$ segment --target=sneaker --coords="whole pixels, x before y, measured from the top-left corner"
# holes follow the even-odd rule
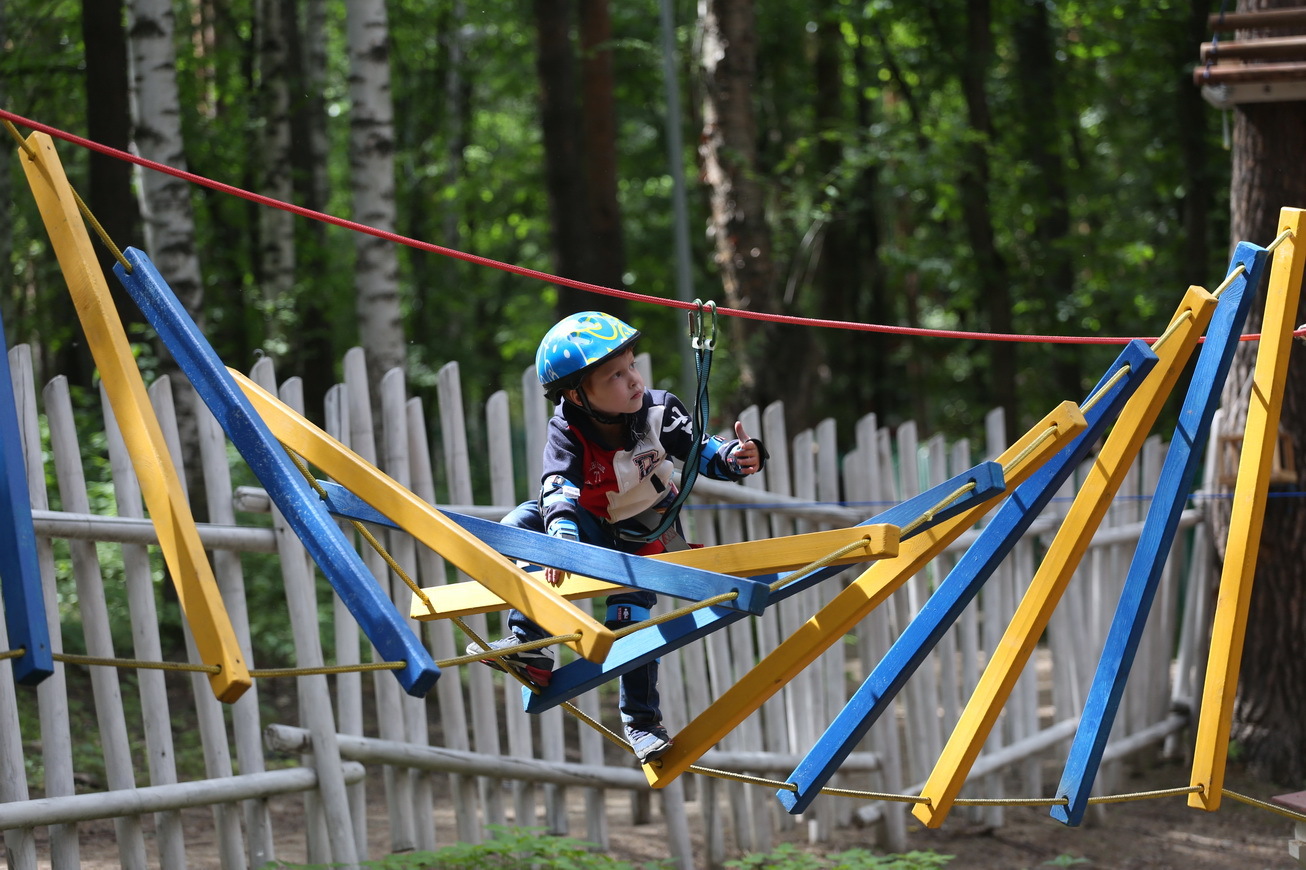
[[[654,761],[666,753],[672,747],[672,742],[664,727],[660,723],[651,725],[637,724],[625,724],[625,730],[626,738],[640,763],[644,764]]]
[[[548,647],[512,653],[499,657],[483,659],[483,663],[503,672],[507,670],[500,662],[505,660],[515,665],[519,671],[540,687],[545,687],[550,683],[554,660],[553,653]],[[489,647],[495,651],[516,646],[524,642],[515,635],[511,635],[489,643]],[[475,655],[486,651],[478,644],[474,642],[466,646],[466,654]]]

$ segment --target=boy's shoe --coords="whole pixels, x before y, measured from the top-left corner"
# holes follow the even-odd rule
[[[640,764],[646,764],[659,758],[671,748],[672,742],[665,728],[660,723],[651,725],[643,724],[625,724],[625,731],[626,737]]]
[[[548,647],[535,649],[512,653],[500,657],[483,659],[483,663],[502,671],[507,669],[500,662],[505,660],[516,665],[518,670],[540,687],[548,687],[554,663],[553,653]],[[492,650],[500,650],[516,646],[524,642],[515,635],[511,635],[489,643]],[[466,647],[466,654],[471,655],[479,654],[486,651],[477,643],[473,642]]]

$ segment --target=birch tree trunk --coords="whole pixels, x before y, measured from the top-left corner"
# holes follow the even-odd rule
[[[391,232],[395,226],[394,133],[390,77],[388,24],[384,0],[354,0],[347,4],[346,32],[349,60],[349,90],[351,102],[350,139],[351,184],[355,220]],[[397,252],[395,244],[367,234],[355,234],[357,309],[361,343],[365,352],[373,396],[380,396],[375,382],[390,369],[404,366],[406,345],[400,310],[397,274]]]
[[[182,170],[187,170],[182,137],[180,102],[176,75],[175,24],[171,0],[130,0],[128,10],[133,93],[134,142],[141,157]],[[190,184],[168,174],[143,169],[140,176],[141,211],[145,229],[145,249],[192,319],[202,328],[203,284],[195,243],[195,229]],[[189,382],[169,354],[162,355],[161,373],[170,376],[187,471],[189,493],[197,521],[207,517],[205,491],[198,458],[197,397]]]
[[[259,0],[257,7],[258,42],[256,58],[261,115],[260,192],[282,201],[293,200],[293,186],[287,29],[283,16],[283,0]],[[295,244],[293,215],[283,209],[264,207],[259,209],[259,280],[262,286],[263,321],[265,330],[264,349],[279,359],[292,351],[287,341],[287,333],[294,321]]]

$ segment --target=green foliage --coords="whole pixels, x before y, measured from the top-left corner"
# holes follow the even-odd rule
[[[490,826],[491,840],[478,844],[457,843],[432,851],[395,854],[363,863],[364,867],[383,870],[558,870],[638,870],[635,865],[597,851],[598,846],[575,839],[544,834],[538,829]],[[873,870],[939,870],[955,857],[920,850],[901,854],[877,855],[860,848],[823,856],[808,852],[793,844],[785,843],[766,853],[757,853],[725,863],[732,870]],[[668,870],[676,863],[670,859],[639,864],[641,870]],[[277,861],[264,866],[268,868],[318,868],[329,865],[303,865]]]
[[[1187,284],[1209,284],[1223,272],[1228,156],[1219,146],[1215,112],[1204,111],[1184,73],[1196,55],[1188,5],[1169,0],[1132,7],[1102,0],[991,4],[992,56],[983,70],[962,50],[974,5],[955,0],[916,4],[877,0],[825,0],[816,4],[780,3],[757,18],[756,177],[762,186],[782,313],[947,329],[991,329],[983,288],[989,268],[976,254],[966,204],[978,195],[1012,301],[1011,329],[1035,334],[1156,334]],[[479,257],[547,272],[553,267],[531,4],[518,0],[481,7],[437,1],[388,3],[399,233]],[[206,333],[224,362],[245,368],[259,348],[277,355],[278,373],[303,375],[312,418],[318,387],[356,337],[353,234],[296,218],[297,289],[275,312],[261,309],[257,205],[198,188],[192,197],[205,287]],[[792,432],[833,416],[846,443],[857,417],[873,409],[884,426],[915,418],[925,431],[977,438],[993,399],[991,342],[893,337],[792,327],[785,334],[812,351],[777,394],[792,410]],[[539,338],[556,317],[556,291],[545,282],[439,254],[402,247],[398,263],[411,389],[424,403],[432,436],[439,435],[433,383],[443,364],[459,361],[466,409],[476,409],[497,389],[516,394]],[[676,294],[673,208],[662,45],[649,25],[660,13],[654,0],[610,4],[626,289],[666,299]],[[264,186],[254,2],[228,0],[206,15],[177,17],[178,78],[189,168],[219,181],[259,190]],[[86,134],[80,3],[13,0],[7,4],[0,78],[8,107],[74,133]],[[78,327],[30,197],[15,178],[1,303],[10,340],[33,343],[42,375],[77,364]],[[701,131],[696,24],[682,14],[676,30],[694,295],[725,302],[707,222],[710,193],[698,170],[695,142]],[[1116,349],[1031,343],[1015,347],[1020,420],[1040,416],[1056,401],[1083,396]],[[350,115],[342,0],[325,4],[325,79],[314,98],[328,130],[325,212],[351,218],[348,142]],[[658,385],[678,387],[683,316],[653,305],[633,305],[628,317],[645,331]],[[714,368],[717,422],[728,422],[745,399],[738,378],[750,349],[725,340]],[[315,357],[306,342],[266,347],[268,315],[291,337],[320,333],[327,349]],[[86,191],[89,160],[84,149],[59,144],[73,186]],[[964,85],[969,75],[981,75],[988,128],[976,124]],[[972,185],[977,153],[988,163],[981,190]],[[1047,75],[1029,75],[1031,57],[1048,57]],[[835,72],[819,80],[815,72],[828,57]]]
[[[1055,858],[1045,861],[1042,866],[1059,867],[1070,867],[1090,863],[1087,858],[1066,854],[1061,854]]]
[[[827,870],[936,870],[945,866],[955,857],[930,851],[915,851],[898,854],[878,855],[863,849],[854,849],[824,856],[806,851],[793,843],[783,843],[768,853],[754,853],[743,858],[725,862],[725,866],[731,870]]]
[[[478,844],[457,843],[432,851],[395,854],[366,862],[362,866],[376,870],[573,870],[637,870],[637,866],[596,851],[597,846],[575,839],[544,834],[540,829],[491,827],[491,840]],[[301,865],[277,861],[264,866],[282,868],[316,868],[324,865]],[[656,870],[672,866],[670,862],[660,861],[638,865],[645,870]]]

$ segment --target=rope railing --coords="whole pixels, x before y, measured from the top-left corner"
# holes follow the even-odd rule
[[[548,283],[625,300],[692,311],[697,307],[693,302],[654,296],[580,281],[442,246],[293,204],[141,157],[22,116],[0,108],[0,118],[12,127],[15,123],[81,147],[201,186],[303,217],[386,240],[412,248]],[[1023,343],[1127,345],[1134,337],[1108,336],[1073,336],[1038,334],[1018,334],[938,329],[805,317],[718,306],[717,312],[725,316],[791,325],[847,330],[906,336]],[[1259,341],[1260,333],[1241,335],[1243,341]],[[1306,324],[1293,334],[1306,337]],[[26,148],[26,143],[14,128],[13,133]],[[118,250],[107,241],[111,250]]]

